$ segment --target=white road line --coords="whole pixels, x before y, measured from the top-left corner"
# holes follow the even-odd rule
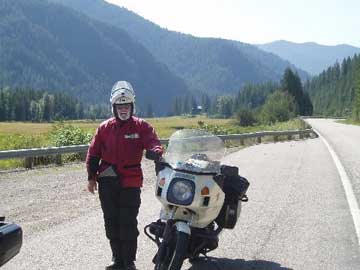
[[[336,166],[344,188],[347,199],[351,214],[352,214],[354,224],[357,235],[359,247],[360,245],[360,213],[359,206],[353,191],[351,183],[347,174],[340,160],[335,152],[325,138],[315,129],[314,130],[319,136],[322,140],[328,149],[333,159]]]

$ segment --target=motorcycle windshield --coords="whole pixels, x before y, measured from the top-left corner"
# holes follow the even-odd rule
[[[204,130],[188,129],[184,129],[176,132],[170,137],[167,149],[164,157],[165,161],[175,169],[188,171],[198,173],[220,173],[220,161],[223,157],[225,153],[225,146],[222,140],[218,137]]]

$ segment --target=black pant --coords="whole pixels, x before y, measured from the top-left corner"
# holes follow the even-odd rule
[[[128,265],[135,261],[137,248],[137,238],[139,234],[137,227],[137,217],[141,201],[140,198],[140,188],[122,188],[118,179],[110,177],[104,177],[99,180],[99,196],[104,218],[106,235],[109,240],[113,255],[113,259],[120,264]]]

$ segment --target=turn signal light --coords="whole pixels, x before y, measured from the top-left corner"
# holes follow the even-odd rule
[[[203,196],[209,195],[209,189],[206,185],[203,189],[202,187],[201,194]]]
[[[165,178],[161,178],[159,181],[159,186],[162,187],[165,185]]]

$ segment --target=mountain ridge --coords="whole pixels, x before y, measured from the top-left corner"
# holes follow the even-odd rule
[[[286,67],[291,66],[294,70],[296,68],[288,62],[284,61],[277,56],[268,54],[249,44],[244,45],[240,42],[215,38],[200,38],[190,35],[165,29],[150,21],[145,19],[133,12],[113,4],[108,3],[102,0],[51,0],[73,8],[93,18],[126,30],[133,38],[141,43],[161,62],[167,65],[170,70],[186,81],[190,89],[204,91],[210,93],[234,93],[240,89],[243,85],[250,82],[255,83],[273,80],[277,81],[280,80]],[[309,76],[304,72],[298,69],[303,78]],[[262,55],[266,54],[268,58],[264,64]],[[247,51],[242,48],[248,45]]]
[[[2,0],[0,4],[0,33],[2,37],[0,41],[0,85],[12,87],[31,87],[35,89],[43,89],[55,91],[64,91],[89,102],[95,102],[108,103],[110,90],[114,82],[118,80],[128,80],[133,84],[137,92],[138,103],[144,111],[147,103],[158,104],[153,110],[158,114],[167,114],[170,109],[169,99],[188,90],[183,80],[172,74],[164,64],[160,63],[139,43],[135,41],[124,31],[113,26],[93,20],[84,15],[66,7],[40,0],[18,0],[14,1]]]
[[[268,43],[262,44],[256,44],[256,46],[263,50],[273,53],[289,61],[297,66],[313,75],[319,74],[338,61],[340,63],[344,58],[351,57],[355,54],[360,52],[360,48],[348,44],[326,45],[319,44],[315,42],[309,42],[299,43],[282,40],[279,40]]]

